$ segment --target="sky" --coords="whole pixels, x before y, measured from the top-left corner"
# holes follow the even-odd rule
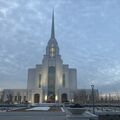
[[[120,0],[0,0],[0,88],[26,88],[27,78],[28,73],[28,68],[35,67],[36,64],[41,64],[44,53],[45,55],[45,50],[47,43],[50,38],[51,22],[51,18],[53,7],[55,10],[55,28],[56,38],[58,42],[63,61],[71,67],[77,68],[77,82],[78,88],[90,88],[91,84],[94,84],[97,89],[101,92],[120,92],[120,14]]]

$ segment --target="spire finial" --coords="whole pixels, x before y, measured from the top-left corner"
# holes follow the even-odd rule
[[[54,25],[54,7],[53,10],[52,17],[52,21],[51,34],[51,38],[55,38],[55,34]]]

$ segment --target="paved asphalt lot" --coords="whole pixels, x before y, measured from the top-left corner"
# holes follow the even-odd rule
[[[65,113],[61,112],[0,112],[0,120],[65,120]]]

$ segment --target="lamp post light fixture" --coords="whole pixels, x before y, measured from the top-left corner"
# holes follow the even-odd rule
[[[92,91],[92,102],[93,110],[93,114],[95,114],[95,108],[94,95],[94,85],[91,85]]]
[[[47,102],[47,96],[46,94],[44,100],[45,98],[45,102]]]
[[[58,96],[56,95],[55,97],[55,101],[58,102]]]

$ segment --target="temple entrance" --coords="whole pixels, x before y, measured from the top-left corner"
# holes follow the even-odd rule
[[[40,95],[38,94],[34,94],[34,103],[39,103],[40,99]]]
[[[55,95],[54,94],[50,94],[48,97],[48,101],[46,102],[51,103],[55,103]]]
[[[68,101],[67,96],[66,92],[65,94],[64,92],[61,96],[61,99],[62,103],[67,102]]]

